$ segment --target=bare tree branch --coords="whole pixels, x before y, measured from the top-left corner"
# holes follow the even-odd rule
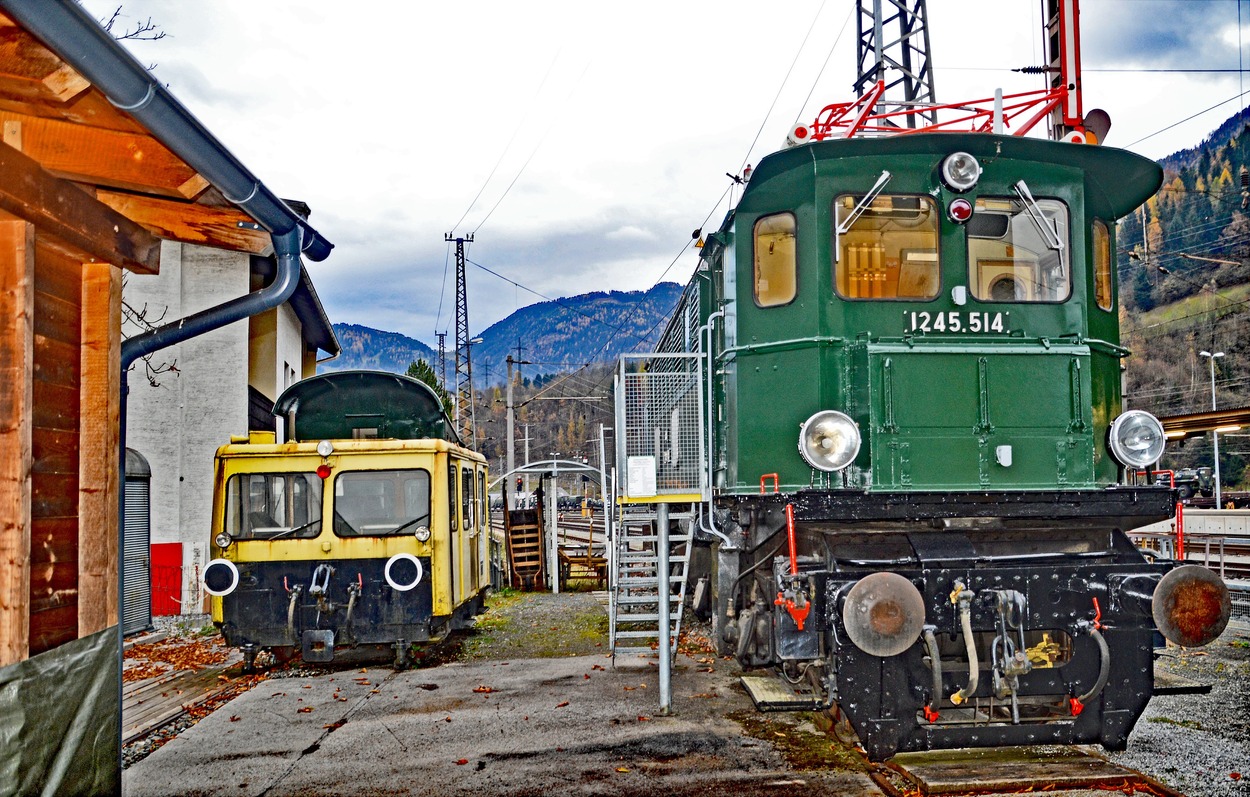
[[[117,6],[107,19],[101,18],[99,22],[106,32],[110,33],[116,40],[131,40],[154,41],[162,39],[167,35],[165,31],[160,30],[159,24],[154,23],[150,17],[145,20],[136,22],[133,27],[119,29],[119,33],[114,31],[122,17],[122,6]]]

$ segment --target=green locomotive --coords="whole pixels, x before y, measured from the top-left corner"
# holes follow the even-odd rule
[[[1203,645],[1222,632],[1230,604],[1225,586],[1205,569],[1149,559],[1131,544],[1125,531],[1173,515],[1175,493],[1136,475],[1159,460],[1165,436],[1157,418],[1123,406],[1115,269],[1115,221],[1143,203],[1161,184],[1160,167],[1138,155],[1103,147],[984,133],[919,133],[808,142],[770,155],[758,165],[722,226],[706,238],[699,265],[659,351],[701,350],[710,368],[708,479],[716,535],[717,643],[747,667],[775,666],[793,683],[803,682],[849,720],[874,760],[902,751],[955,747],[1094,742],[1119,750],[1152,693],[1152,645],[1156,628],[1181,645]],[[694,317],[705,334],[689,334]]]

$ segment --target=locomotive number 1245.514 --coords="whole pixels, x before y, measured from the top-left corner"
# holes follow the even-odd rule
[[[957,333],[1002,333],[1006,331],[1005,314],[1001,312],[923,311],[906,311],[905,316],[907,327],[906,332],[913,333],[917,332],[924,333],[938,332]]]

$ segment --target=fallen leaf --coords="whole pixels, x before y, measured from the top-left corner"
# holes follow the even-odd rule
[[[475,693],[482,693],[487,694],[496,691],[491,687],[483,685],[480,685],[471,690]]]
[[[596,665],[592,665],[592,670],[605,671],[605,669],[602,665],[594,664]]]
[[[240,717],[236,715],[232,715],[229,719],[230,722],[235,722],[240,721],[241,717]]]
[[[629,686],[625,686],[622,688],[626,691],[633,691],[637,688],[635,687]]]
[[[703,667],[697,668],[697,671],[707,673],[713,673],[715,668],[708,666],[710,667]]]
[[[651,718],[647,716],[643,715],[638,715],[637,717],[637,721],[640,722],[650,721]]]
[[[591,677],[589,673],[584,674],[584,680],[589,680]]]
[[[623,767],[617,767],[615,771],[621,773],[625,773],[629,772],[629,768],[621,766]]]
[[[564,701],[560,703],[559,703],[554,707],[559,708],[565,707],[569,705],[569,701]]]
[[[297,713],[309,713],[313,711],[313,707],[309,706],[304,706],[306,707],[301,707],[297,709]]]
[[[462,759],[464,758],[457,760],[455,763],[458,765],[464,765],[469,763],[468,759]]]

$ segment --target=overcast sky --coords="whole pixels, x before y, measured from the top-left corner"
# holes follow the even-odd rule
[[[697,261],[684,244],[711,213],[713,227],[725,214],[726,175],[779,148],[795,120],[810,121],[825,104],[849,100],[855,69],[855,0],[603,2],[477,2],[270,0],[124,0],[122,27],[151,18],[168,36],[127,45],[213,133],[278,195],[308,202],[313,225],[337,246],[328,260],[307,265],[331,319],[401,332],[433,345],[435,330],[454,333],[454,261],[443,235],[475,233],[468,271],[469,324],[472,335],[534,301],[598,290],[645,290],[661,279],[686,282]],[[1085,108],[1105,108],[1114,123],[1107,143],[1157,158],[1197,143],[1243,105],[1242,63],[1250,65],[1250,0],[1085,0],[1082,19]],[[1014,75],[1011,68],[1040,63],[1040,0],[928,0],[936,98],[948,102],[1040,87],[1039,78]],[[84,0],[94,15],[104,17],[123,0]],[[1144,72],[1165,69],[1224,70],[1208,72]]]

